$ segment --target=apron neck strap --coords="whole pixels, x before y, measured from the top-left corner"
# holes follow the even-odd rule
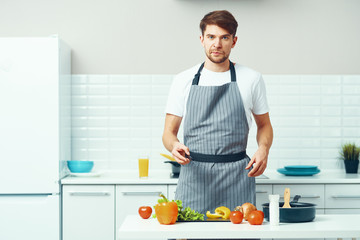
[[[202,63],[198,70],[193,79],[192,85],[198,85],[200,78],[201,72],[204,66],[204,63]],[[230,66],[231,82],[236,82],[236,74],[235,69],[233,64],[229,59]]]

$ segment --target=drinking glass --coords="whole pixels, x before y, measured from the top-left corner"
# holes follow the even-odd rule
[[[147,178],[148,176],[149,161],[149,157],[147,156],[139,156],[138,160],[139,172],[139,177],[142,178]]]

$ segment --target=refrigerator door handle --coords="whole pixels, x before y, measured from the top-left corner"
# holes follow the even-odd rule
[[[109,196],[111,195],[110,192],[104,191],[99,192],[85,191],[71,191],[68,193],[72,196]]]

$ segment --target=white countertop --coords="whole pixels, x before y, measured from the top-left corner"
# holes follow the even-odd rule
[[[148,179],[139,179],[137,171],[131,170],[133,171],[109,171],[103,172],[100,176],[92,177],[78,177],[70,175],[61,180],[61,184],[177,184],[178,179],[174,179],[170,178],[170,171],[160,171],[150,170]],[[286,176],[277,172],[278,171],[269,169],[264,172],[265,177],[256,177],[256,184],[325,184],[329,183],[336,184],[351,184],[360,183],[360,174],[345,174],[344,170],[323,170],[318,174],[311,176]]]
[[[339,238],[352,237],[350,238],[360,237],[360,230],[359,223],[360,215],[317,215],[313,222],[299,223],[282,223],[278,226],[271,226],[268,222],[264,221],[263,225],[251,225],[245,221],[240,224],[233,224],[230,222],[178,222],[173,225],[162,225],[158,223],[157,219],[143,219],[136,215],[131,215],[126,217],[123,223],[119,229],[119,239],[161,239],[172,238],[176,239],[187,238],[287,238],[310,238]]]

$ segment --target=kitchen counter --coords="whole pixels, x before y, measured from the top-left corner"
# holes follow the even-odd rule
[[[281,223],[277,226],[271,226],[268,222],[264,221],[263,225],[251,225],[245,221],[240,224],[233,224],[230,222],[185,222],[176,223],[173,225],[162,225],[158,223],[157,219],[142,219],[137,215],[128,215],[118,230],[119,239],[147,239],[172,238],[176,239],[187,238],[284,238],[288,239],[301,237],[302,239],[311,238],[343,238],[348,237],[353,238],[360,237],[360,229],[358,223],[358,219],[360,219],[360,215],[344,215],[318,215],[313,222],[299,223]]]
[[[178,179],[170,178],[170,171],[152,171],[150,170],[148,179],[138,179],[138,171],[109,171],[103,172],[100,176],[92,177],[78,177],[69,175],[61,180],[61,184],[173,184],[177,184]],[[256,178],[256,183],[259,184],[326,184],[353,184],[360,183],[360,174],[345,174],[344,170],[322,170],[319,174],[311,176],[286,176],[277,172],[276,170],[269,169],[261,176]]]

